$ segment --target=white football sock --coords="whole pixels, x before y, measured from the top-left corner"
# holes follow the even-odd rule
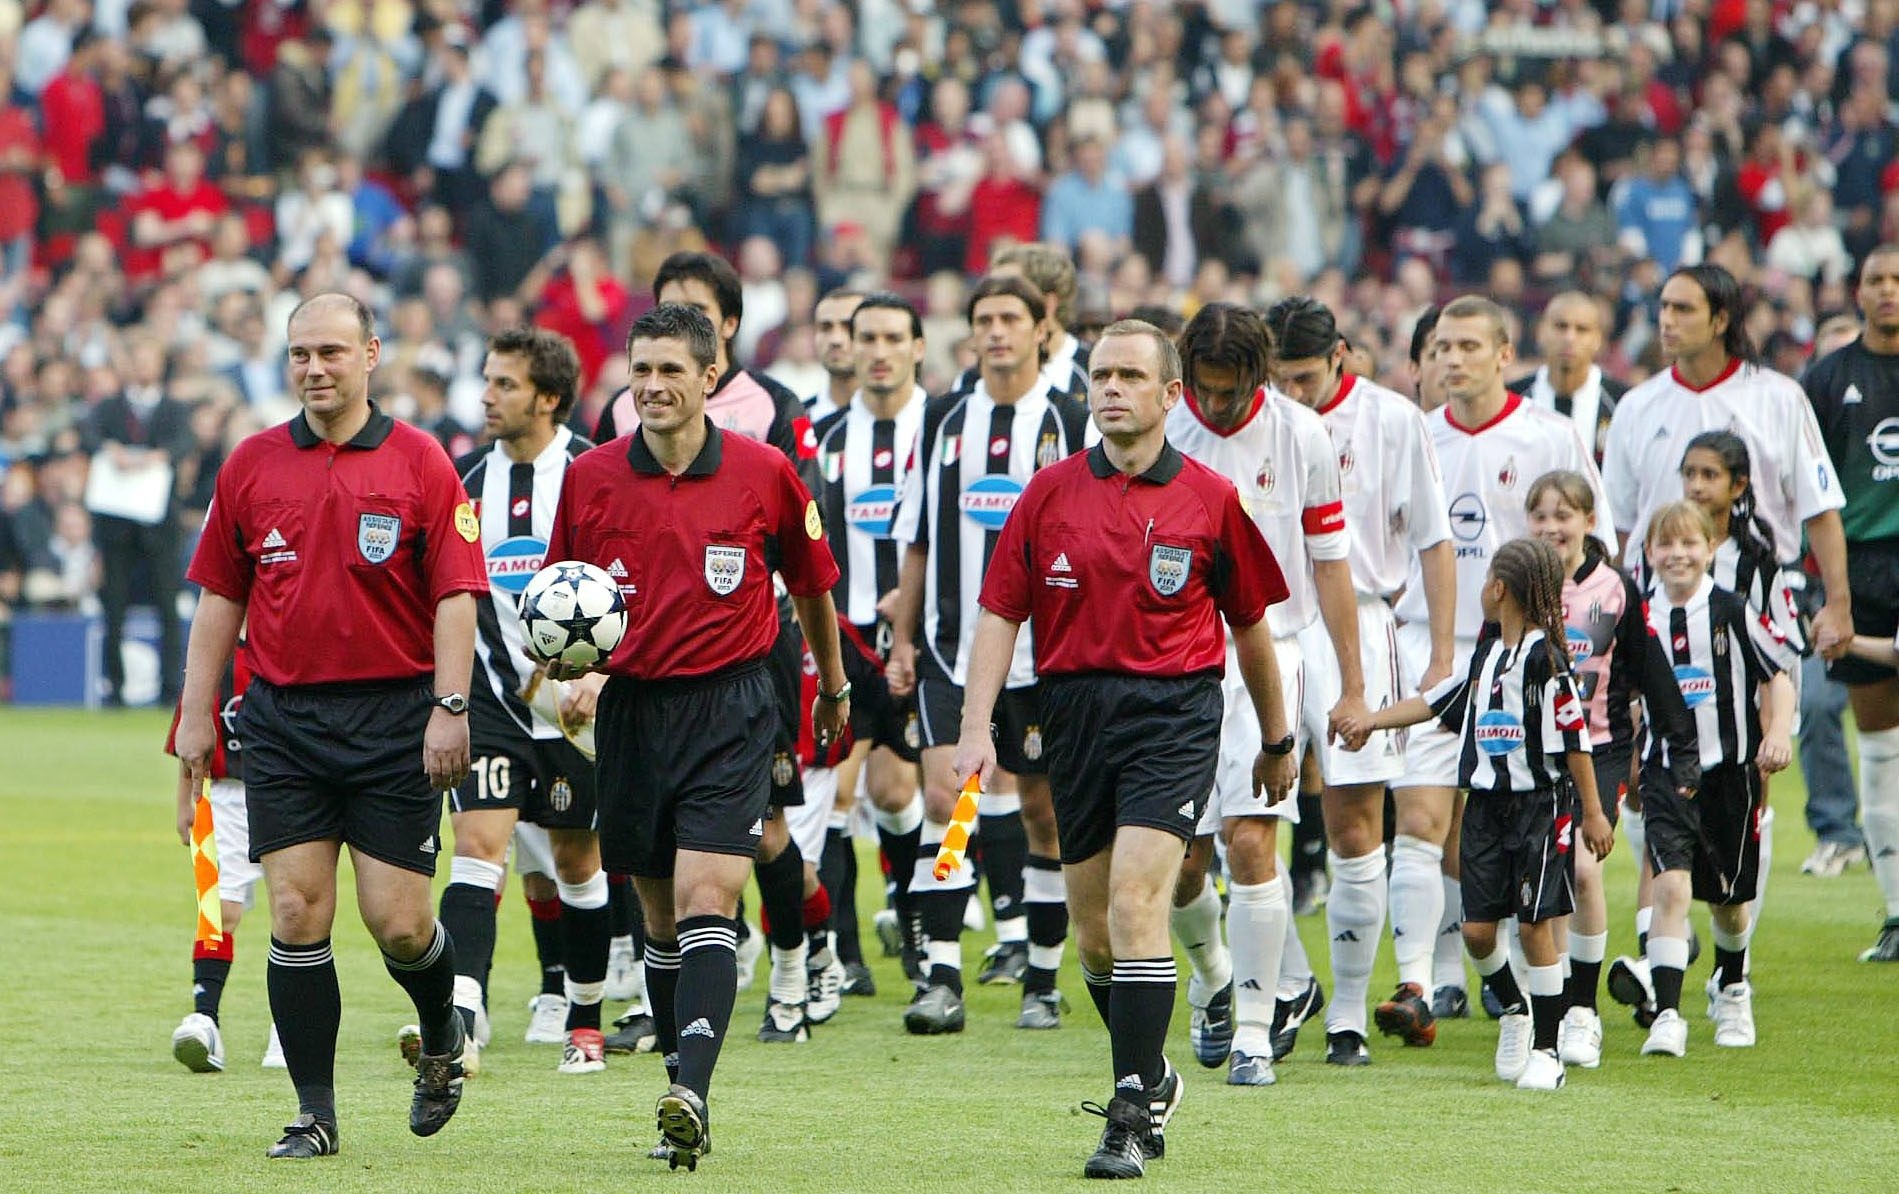
[[[1333,877],[1326,913],[1335,991],[1328,1009],[1327,1032],[1354,1030],[1362,1036],[1367,1032],[1369,987],[1386,911],[1385,856],[1382,848],[1350,860],[1331,853],[1328,860]]]
[[[1641,861],[1646,852],[1645,818],[1642,812],[1630,809],[1625,806],[1621,814],[1620,825],[1629,842],[1632,855],[1639,871]]]
[[[1865,839],[1875,874],[1885,900],[1888,918],[1899,917],[1899,727],[1870,733],[1862,731],[1858,737],[1860,804]]]
[[[1200,892],[1187,906],[1172,908],[1170,918],[1174,934],[1187,953],[1192,973],[1189,995],[1200,994],[1201,1000],[1193,1006],[1201,1007],[1232,980],[1232,959],[1221,933],[1221,903],[1210,880],[1204,880]]]
[[[769,986],[770,998],[777,1003],[802,1004],[806,1001],[809,981],[806,973],[807,951],[807,940],[801,935],[796,948],[784,949],[774,946],[770,947],[771,967]]]
[[[1769,807],[1761,812],[1758,824],[1759,836],[1759,855],[1756,896],[1750,905],[1750,918],[1757,923],[1760,917],[1767,891],[1773,853],[1773,831],[1775,816],[1773,808]]]
[[[1297,926],[1297,918],[1289,915],[1286,919],[1286,932],[1277,997],[1290,1000],[1303,994],[1315,976]],[[1292,886],[1287,870],[1281,869],[1277,876],[1289,908],[1292,901]]]
[[[1270,1058],[1270,1035],[1289,910],[1284,887],[1275,879],[1256,885],[1234,884],[1230,885],[1229,932],[1234,985],[1235,1051]]]
[[[1399,982],[1416,985],[1428,998],[1432,991],[1433,960],[1437,930],[1443,914],[1444,890],[1441,873],[1442,849],[1407,835],[1395,837],[1389,881],[1389,911]]]
[[[1433,989],[1444,987],[1466,988],[1467,983],[1464,962],[1465,954],[1461,931],[1463,909],[1460,881],[1443,875],[1444,908],[1434,942],[1433,965]]]

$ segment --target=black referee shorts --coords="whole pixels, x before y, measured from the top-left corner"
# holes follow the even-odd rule
[[[770,803],[775,738],[781,727],[768,664],[762,659],[715,676],[679,681],[641,681],[612,676],[602,690],[596,716],[598,819],[602,865],[607,871],[649,878],[671,877],[678,849],[753,857]]]
[[[1041,707],[1048,724],[1048,770],[1063,864],[1079,863],[1111,847],[1118,827],[1137,826],[1158,829],[1191,841],[1213,786],[1218,765],[1224,702],[1219,678],[1211,675],[1160,678],[1110,674],[1044,678]]]
[[[1461,888],[1465,922],[1492,923],[1514,916],[1522,923],[1536,923],[1574,911],[1573,866],[1575,794],[1566,785],[1523,793],[1471,792],[1465,802],[1460,834]]]
[[[522,819],[549,829],[593,829],[595,824],[596,790],[594,765],[567,738],[537,739],[523,733],[494,734],[477,725],[472,736],[470,774],[460,787],[449,794],[450,812],[461,813],[495,809],[516,809]]]
[[[1899,631],[1899,540],[1887,539],[1851,544],[1848,552],[1847,567],[1855,633],[1891,642]],[[1830,679],[1849,685],[1880,683],[1899,675],[1894,669],[1850,656],[1826,664]]]
[[[994,707],[992,727],[999,767],[1016,775],[1045,775],[1049,773],[1041,695],[1043,684],[1002,690]],[[960,737],[964,692],[925,652],[918,653],[917,707],[923,748],[954,747]]]
[[[1711,904],[1742,904],[1754,899],[1758,890],[1760,855],[1759,821],[1760,791],[1758,772],[1753,766],[1725,764],[1703,771],[1699,790],[1692,799],[1681,799],[1661,765],[1651,760],[1644,766],[1643,793],[1647,848],[1654,871],[1690,871],[1693,899]]]
[[[772,808],[800,806],[804,801],[801,771],[797,761],[797,748],[802,720],[810,714],[801,707],[804,643],[802,632],[796,622],[781,612],[779,631],[768,656],[771,685],[776,705],[777,729],[774,735],[770,773]]]
[[[422,678],[397,682],[279,687],[254,678],[239,711],[237,733],[243,743],[251,860],[305,842],[334,839],[383,862],[429,876],[435,872],[442,801],[423,768],[423,740],[433,706],[431,680]]]

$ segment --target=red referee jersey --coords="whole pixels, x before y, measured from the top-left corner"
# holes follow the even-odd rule
[[[545,558],[551,561],[573,559],[597,564],[618,580],[630,614],[627,634],[603,670],[646,680],[706,676],[767,655],[780,625],[771,572],[779,569],[791,594],[813,598],[828,592],[840,577],[815,504],[787,458],[775,448],[716,428],[708,418],[706,445],[677,478],[667,473],[637,431],[594,449],[572,463],[562,488]]]
[[[330,445],[314,432],[303,415],[243,440],[220,470],[203,534],[187,576],[204,588],[247,606],[250,661],[255,675],[276,686],[424,678],[434,674],[434,622],[437,603],[456,593],[486,594],[488,587],[478,522],[443,447],[426,433],[372,407],[369,422],[345,445]]]
[[[1277,563],[1230,481],[1166,445],[1157,461],[1138,478],[1120,474],[1100,445],[1037,472],[1008,517],[984,580],[981,606],[1013,622],[1032,621],[1037,673],[1044,675],[1103,672],[1165,677],[1224,671],[1225,637],[1220,619],[1240,628],[1254,623],[1289,593]]]

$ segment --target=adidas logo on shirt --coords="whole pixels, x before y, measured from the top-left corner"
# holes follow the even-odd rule
[[[287,546],[286,541],[277,528],[273,527],[263,541],[262,547],[266,549],[277,549]]]
[[[628,571],[620,558],[616,557],[607,568],[608,576],[618,579],[625,579],[628,575]]]
[[[706,1018],[701,1017],[679,1031],[678,1036],[682,1038],[694,1036],[700,1036],[709,1039],[716,1039],[716,1034]]]
[[[1842,404],[1861,404],[1864,400],[1856,384],[1849,384],[1841,399]]]
[[[1057,573],[1067,573],[1073,571],[1065,552],[1059,554],[1050,566],[1050,571]]]

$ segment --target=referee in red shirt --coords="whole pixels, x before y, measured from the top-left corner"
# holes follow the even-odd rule
[[[1214,782],[1220,744],[1226,620],[1266,742],[1288,733],[1266,608],[1288,595],[1277,563],[1229,481],[1179,453],[1165,438],[1165,414],[1182,399],[1181,360],[1173,343],[1154,326],[1130,319],[1107,327],[1089,356],[1089,404],[1103,442],[1037,473],[1010,514],[986,574],[954,767],[959,781],[978,771],[986,780],[997,764],[990,719],[1022,624],[1032,620],[1037,672],[1041,676],[1047,757],[1069,904],[1088,990],[1109,1029],[1115,1082],[1101,1144],[1084,1168],[1087,1177],[1136,1178],[1164,1148],[1162,1130],[1181,1100],[1181,1078],[1161,1054],[1177,985],[1168,927],[1170,900],[1181,862]],[[1277,802],[1292,789],[1293,759],[1260,751],[1254,779]]]
[[[584,454],[571,465],[556,512],[546,558],[591,561],[619,579],[630,617],[625,639],[601,669],[609,674],[596,710],[598,810],[602,868],[633,876],[645,917],[647,994],[671,1085],[656,1108],[663,1139],[657,1154],[691,1169],[709,1148],[707,1094],[736,993],[737,903],[765,827],[778,716],[767,659],[780,630],[772,574],[781,573],[819,673],[812,720],[820,748],[841,735],[849,720],[849,695],[830,590],[840,577],[816,505],[788,459],[774,447],[716,428],[704,410],[719,379],[717,332],[704,313],[682,304],[662,304],[635,322],[629,333],[630,392],[637,403],[639,429]],[[549,669],[560,679],[578,674],[568,669]]]
[[[329,292],[307,299],[288,318],[288,366],[304,413],[242,442],[222,468],[189,578],[203,588],[190,639],[175,751],[195,784],[208,772],[215,746],[219,684],[245,619],[253,674],[236,730],[244,748],[252,859],[261,861],[269,888],[272,931],[267,988],[300,1112],[269,1156],[300,1158],[333,1154],[338,1142],[333,1077],[340,999],[330,942],[339,848],[350,846],[361,912],[391,974],[413,999],[422,1035],[409,1125],[416,1135],[433,1135],[453,1116],[461,1096],[463,1025],[453,1010],[454,953],[430,901],[443,790],[458,786],[470,766],[466,712],[476,624],[476,595],[488,591],[477,522],[446,453],[429,434],[384,415],[366,396],[381,349],[369,311],[353,297]]]

